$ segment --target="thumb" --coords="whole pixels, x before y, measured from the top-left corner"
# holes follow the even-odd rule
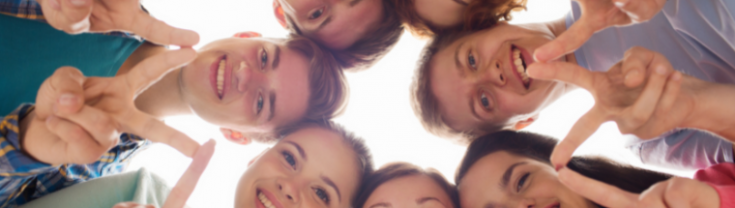
[[[527,72],[530,77],[535,79],[552,80],[556,80],[568,83],[570,83],[589,90],[593,88],[594,81],[593,72],[574,64],[563,62],[553,62],[545,63],[537,62],[532,64],[528,67]]]
[[[39,2],[45,18],[48,23],[53,27],[71,34],[75,34],[88,31],[90,26],[89,19],[92,9],[92,0],[45,0]]]
[[[572,52],[583,45],[594,33],[598,28],[599,26],[585,17],[590,15],[583,15],[580,20],[574,23],[564,32],[560,36],[536,49],[534,53],[534,59],[539,62],[548,62],[564,55]]]

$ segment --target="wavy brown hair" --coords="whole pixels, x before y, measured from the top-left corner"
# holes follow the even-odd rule
[[[511,12],[526,9],[527,0],[470,0],[470,2],[463,11],[462,24],[452,28],[447,28],[441,29],[432,25],[419,16],[415,8],[415,0],[393,0],[394,3],[402,22],[411,33],[415,36],[425,38],[431,37],[437,34],[459,29],[466,30],[475,30],[489,27],[500,21],[508,21],[512,19]]]
[[[446,179],[441,173],[434,169],[424,169],[412,164],[403,162],[396,162],[387,164],[377,170],[365,180],[354,202],[354,208],[362,208],[365,204],[372,193],[381,185],[391,180],[407,176],[422,175],[430,177],[436,184],[440,186],[449,197],[453,206],[459,208],[459,202],[456,187],[448,181]]]

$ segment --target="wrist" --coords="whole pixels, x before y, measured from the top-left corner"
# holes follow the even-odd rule
[[[682,90],[680,94],[684,96],[685,102],[691,103],[692,109],[687,116],[684,124],[680,127],[693,128],[710,131],[724,137],[729,137],[726,132],[735,122],[735,113],[731,108],[735,101],[735,85],[722,84],[703,81],[693,77],[685,76],[687,77],[682,84]]]

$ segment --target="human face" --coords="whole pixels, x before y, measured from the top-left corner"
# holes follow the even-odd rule
[[[567,91],[567,85],[560,82],[529,79],[524,68],[534,62],[531,54],[536,48],[551,40],[551,36],[547,33],[518,26],[501,23],[493,28],[477,32],[457,40],[438,52],[430,62],[430,89],[437,99],[441,115],[450,128],[455,130],[479,133],[488,133],[481,130],[490,127],[497,129],[506,129],[513,128],[516,123],[523,121],[536,115],[544,107],[556,99]]]
[[[558,208],[571,207],[578,208],[587,207],[592,208],[597,206],[565,187],[558,179],[556,171],[548,164],[532,159],[511,154],[505,151],[500,151],[486,155],[475,163],[460,182],[458,188],[460,196],[461,207],[468,208],[499,207],[521,207]]]
[[[250,165],[239,181],[236,193],[235,207],[262,208],[317,207],[327,207],[334,208],[349,207],[358,188],[360,179],[360,169],[358,165],[355,152],[345,144],[342,138],[333,132],[318,128],[306,128],[291,134],[265,152]]]
[[[308,82],[309,63],[305,56],[283,45],[283,41],[252,38],[231,38],[214,41],[201,49],[196,59],[182,69],[180,80],[182,91],[182,96],[193,112],[205,120],[221,127],[246,132],[268,132],[279,126],[290,124],[301,118],[305,113],[310,92]]]
[[[278,0],[282,6],[287,17],[291,18],[298,29],[304,35],[314,39],[332,49],[341,50],[349,47],[359,39],[367,34],[378,25],[383,14],[382,8],[382,0]]]
[[[449,28],[460,24],[463,10],[467,7],[470,0],[415,0],[415,9],[420,18],[427,22],[428,24],[437,28]]]
[[[454,208],[448,195],[433,179],[428,176],[422,174],[406,176],[390,180],[382,184],[374,190],[367,200],[363,208],[387,208],[398,207],[407,208],[411,207],[424,208]]]

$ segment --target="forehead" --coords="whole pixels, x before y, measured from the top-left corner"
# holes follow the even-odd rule
[[[489,200],[496,199],[504,196],[504,187],[500,187],[503,176],[508,168],[517,163],[524,162],[522,166],[549,166],[537,161],[529,158],[516,155],[503,151],[499,151],[487,155],[478,160],[467,172],[464,178],[459,182],[458,189],[460,196],[460,200],[463,206],[470,207],[480,207]]]
[[[328,130],[320,128],[306,128],[295,132],[287,136],[280,142],[276,145],[290,145],[285,142],[292,142],[298,144],[303,150],[306,157],[305,168],[306,172],[310,173],[323,175],[332,179],[342,192],[343,197],[351,195],[356,191],[360,175],[356,152],[345,143],[344,139],[338,134]]]
[[[275,104],[275,113],[273,121],[276,125],[285,125],[296,121],[303,117],[308,106],[309,97],[311,93],[309,83],[310,62],[302,53],[284,46],[281,47],[279,66],[273,71],[275,78],[272,87],[276,94]]]
[[[434,197],[438,199],[447,207],[451,207],[451,202],[450,198],[446,192],[437,182],[427,175],[419,174],[392,179],[382,184],[377,188],[373,192],[369,198],[367,203],[392,202],[408,202],[408,204],[416,203],[417,200],[427,197]],[[366,203],[367,206],[372,205]]]
[[[343,11],[335,11],[331,18],[330,23],[317,31],[304,31],[310,36],[316,36],[318,40],[330,48],[339,50],[347,48],[354,44],[358,40],[376,29],[380,22],[383,14],[382,0],[355,0],[360,2],[351,7],[347,5]]]
[[[433,57],[429,64],[430,86],[431,92],[435,97],[439,108],[439,112],[446,123],[452,128],[456,130],[466,130],[471,127],[462,123],[473,122],[480,122],[471,113],[469,97],[473,87],[469,81],[463,76],[455,61],[456,50],[458,41],[456,41],[447,47],[437,52]]]

